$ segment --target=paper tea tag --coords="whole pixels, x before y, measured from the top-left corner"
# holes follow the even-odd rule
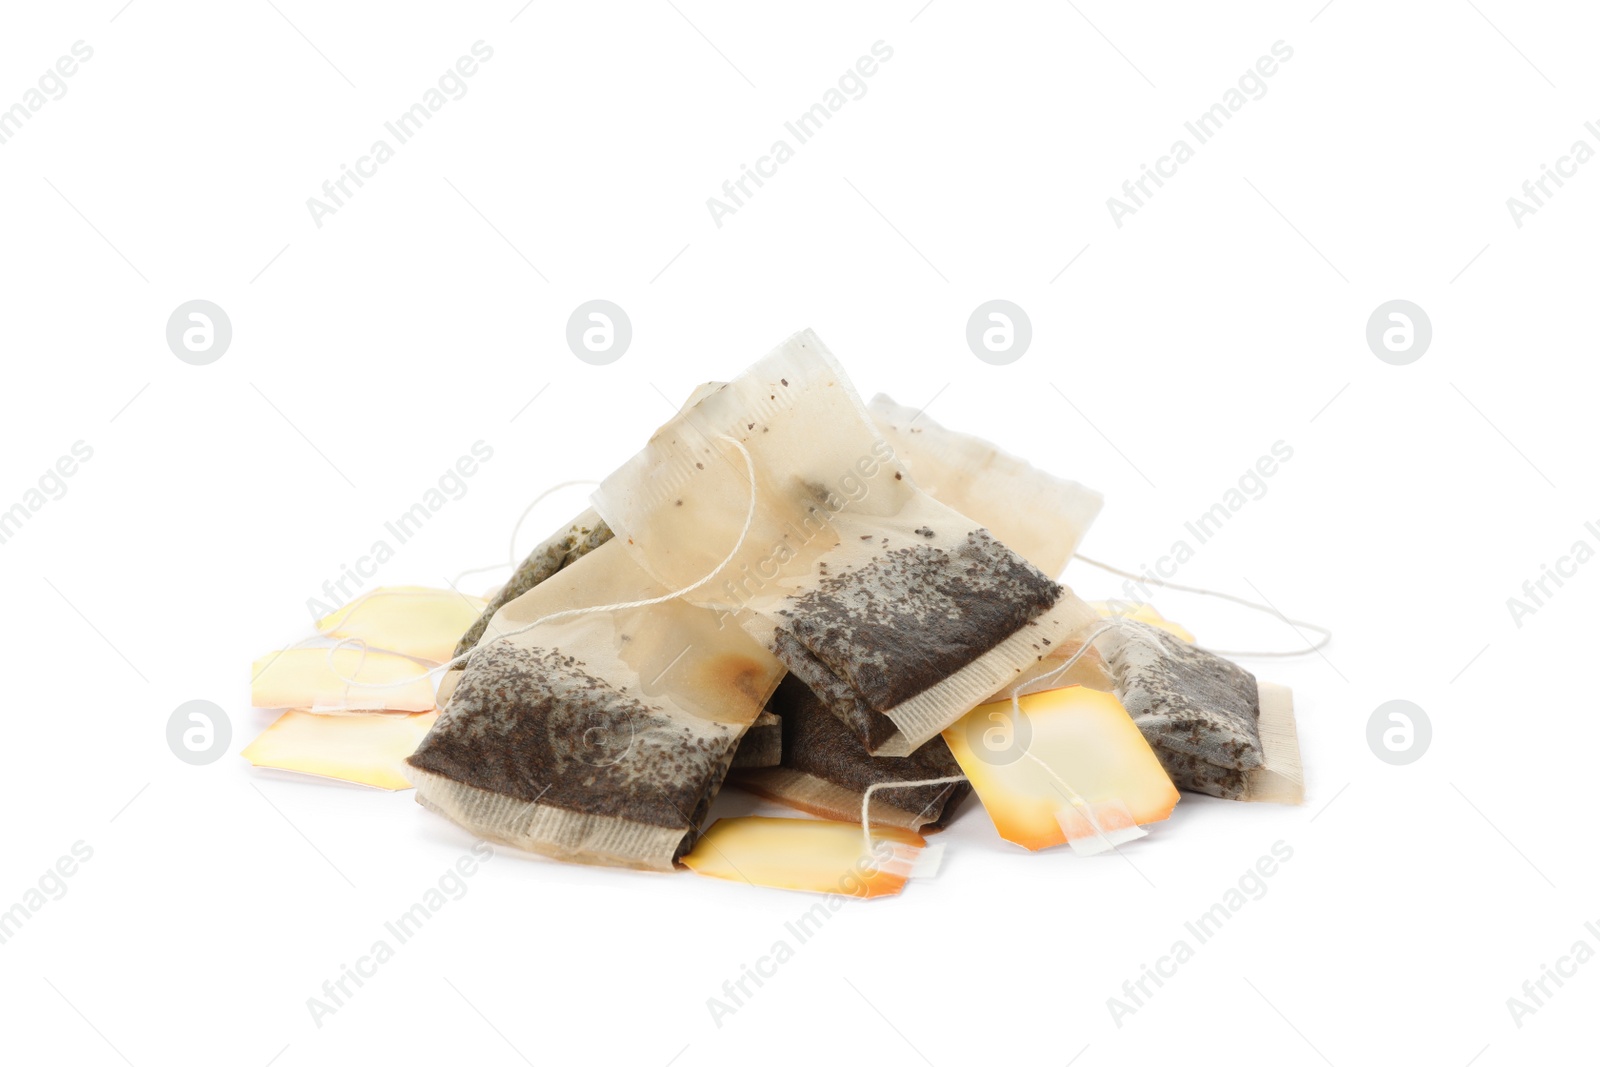
[[[367,646],[441,663],[451,658],[458,640],[488,606],[486,601],[450,590],[411,586],[377,588],[317,621],[317,631],[330,638],[360,638]]]
[[[749,816],[720,819],[710,827],[681,862],[701,875],[759,886],[867,898],[897,895],[910,878],[931,877],[938,869],[942,845],[930,849],[924,837],[905,829],[874,827],[870,849],[860,824],[810,819]]]
[[[1009,699],[979,706],[943,734],[1002,837],[1033,851],[1070,842],[1078,852],[1102,851],[1144,833],[1137,827],[1168,818],[1179,796],[1152,749],[1114,695],[1081,686],[1069,686],[1020,697],[1017,716]]]
[[[384,650],[347,647],[331,650],[327,647],[293,648],[260,658],[252,664],[251,705],[258,708],[297,708],[319,713],[334,713],[344,711],[426,711],[434,709],[434,688],[424,666],[414,659]],[[345,679],[355,679],[357,684],[350,684]]]
[[[411,789],[404,762],[432,727],[438,713],[378,713],[332,716],[288,710],[240,753],[255,766],[286,770],[391,790]]]

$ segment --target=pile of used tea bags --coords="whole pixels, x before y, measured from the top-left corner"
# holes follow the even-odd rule
[[[256,661],[252,704],[286,711],[242,752],[253,764],[395,789],[415,787],[419,803],[475,836],[565,861],[698,874],[761,885],[868,897],[893,894],[937,865],[926,835],[947,826],[974,792],[1002,837],[1031,851],[1064,844],[1086,855],[1124,845],[1169,816],[1182,790],[1235,800],[1300,803],[1303,789],[1290,693],[1199,647],[1189,633],[1143,605],[1085,602],[1057,580],[1101,506],[1101,496],[880,397],[866,406],[831,355],[809,330],[793,337],[730,382],[705,385],[592,495],[592,506],[546,539],[486,601],[448,590],[393,586],[366,594],[318,622],[318,638]],[[738,816],[707,822],[713,801],[728,784],[795,810],[793,818]]]

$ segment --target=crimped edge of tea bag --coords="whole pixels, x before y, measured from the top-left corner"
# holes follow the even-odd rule
[[[417,803],[486,839],[556,859],[593,865],[665,871],[674,871],[675,857],[688,839],[696,836],[693,828],[654,827],[611,816],[586,814],[512,798],[447,778],[407,763],[406,772],[416,788]],[[629,853],[648,857],[655,862],[644,864],[620,863],[609,857]]]
[[[1067,639],[1087,623],[1099,618],[1098,614],[1064,585],[1055,604],[979,657],[933,685],[885,712],[898,730],[871,754],[877,756],[906,756],[1004,688],[1015,683],[1030,666],[1049,656],[1051,649]],[[953,707],[960,709],[952,716],[948,710]]]
[[[763,797],[825,819],[860,822],[863,795],[809,773],[791,768],[778,767],[743,771],[729,780],[735,785]],[[905,810],[877,797],[893,793],[879,794],[870,801],[868,820],[871,826],[919,831],[939,825],[961,783],[951,783],[944,801],[933,814],[924,816],[924,812]]]
[[[1246,772],[1247,799],[1252,802],[1265,802],[1298,805],[1304,802],[1303,770],[1294,715],[1293,694],[1291,688],[1257,679],[1260,715],[1257,724],[1263,751],[1263,765]]]

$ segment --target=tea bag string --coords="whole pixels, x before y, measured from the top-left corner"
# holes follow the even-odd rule
[[[880,782],[869,785],[864,792],[862,804],[862,829],[866,850],[871,853],[873,845],[869,812],[872,793],[881,789],[909,788],[965,782],[969,779],[963,774],[942,777],[914,781],[892,782]]]
[[[1200,595],[1217,597],[1273,616],[1294,627],[1314,631],[1322,636],[1304,649],[1285,651],[1235,650],[1205,649],[1217,655],[1259,658],[1289,658],[1320,652],[1331,640],[1333,631],[1318,624],[1290,618],[1275,608],[1224,592],[1180,584],[1145,575],[1137,575],[1077,553],[1075,558],[1104,571],[1139,582],[1145,582],[1166,588]]]
[[[547,488],[532,500],[519,517],[511,532],[508,550],[508,558],[506,562],[471,568],[458,573],[450,583],[453,589],[466,576],[496,570],[504,566],[516,567],[518,563],[516,549],[517,538],[526,519],[540,503],[553,494],[563,489],[581,486],[598,486],[601,482],[590,479],[580,479],[562,482]]]
[[[346,685],[346,697],[351,686],[369,689],[389,689],[410,685],[465,662],[476,652],[494,642],[519,635],[548,622],[593,614],[638,609],[672,601],[693,592],[711,581],[736,558],[748,538],[756,512],[757,498],[756,476],[753,459],[742,443],[728,435],[718,435],[719,439],[733,446],[744,458],[749,492],[749,504],[739,536],[727,555],[703,577],[688,585],[660,596],[633,601],[568,609],[546,615],[511,630],[499,632],[479,646],[413,677],[393,682],[363,682],[340,673],[333,654],[345,644],[360,639],[346,639],[328,649],[328,666]]]

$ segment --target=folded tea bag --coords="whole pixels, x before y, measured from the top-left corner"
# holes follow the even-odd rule
[[[701,875],[757,886],[867,898],[897,895],[910,878],[929,877],[936,873],[942,847],[929,845],[924,838],[910,831],[879,827],[870,832],[870,845],[859,823],[750,816],[717,820],[682,862]],[[799,923],[802,930],[809,922],[804,917]]]
[[[782,757],[778,767],[741,771],[733,780],[746,790],[824,818],[859,822],[866,790],[873,787],[868,817],[872,826],[890,826],[913,830],[942,826],[971,789],[963,782],[913,786],[895,785],[960,775],[961,771],[944,740],[936,736],[907,757],[873,757],[860,741],[807,686],[791,675],[781,683],[767,706],[782,721]]]
[[[731,765],[734,769],[749,768],[771,768],[779,766],[781,762],[783,721],[770,710],[763,710],[741,738]]]
[[[719,627],[716,614],[676,599],[639,607],[609,609],[613,605],[655,599],[670,592],[632,562],[621,541],[608,541],[501,608],[490,623],[433,729],[409,761],[419,801],[481,837],[570,861],[666,870],[692,845],[743,734],[757,716],[783,673],[779,662],[737,627]],[[558,615],[599,606],[609,610]]]
[[[1092,854],[1145,834],[1140,826],[1167,819],[1180,797],[1149,744],[1113,695],[1077,685],[1020,697],[1014,709],[1010,699],[981,705],[942,735],[1002,837],[1033,851],[1068,842],[1075,851]]]
[[[1051,647],[1094,616],[1093,610],[974,522],[917,488],[873,426],[841,369],[809,330],[781,345],[734,381],[708,392],[658,431],[646,448],[605,481],[593,498],[597,510],[632,556],[663,586],[679,589],[704,577],[731,553],[731,563],[691,596],[744,627],[817,693],[875,755],[906,755],[1049,652]],[[754,467],[757,508],[746,521],[751,487],[746,462]]]
[[[1051,475],[975,436],[944,428],[919,410],[901,406],[882,393],[873,398],[870,409],[875,425],[920,487],[937,499],[986,527],[995,537],[1051,577],[1060,575],[1104,503],[1102,495],[1080,484]]]
[[[1182,789],[1230,799],[1299,803],[1304,798],[1300,762],[1289,691],[1275,686],[1267,692],[1249,672],[1156,626],[1129,620],[1097,639],[1107,658],[1119,699],[1159,756],[1171,779]]]

